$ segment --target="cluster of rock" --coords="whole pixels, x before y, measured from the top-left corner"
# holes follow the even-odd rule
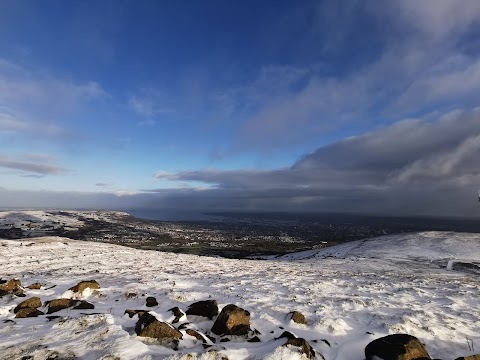
[[[46,314],[44,313],[51,314],[61,310],[70,308],[76,310],[94,309],[94,305],[86,301],[67,298],[54,299],[43,303],[40,297],[30,297],[18,304],[13,310],[16,315],[15,318],[24,318],[37,317]],[[25,292],[24,294],[25,289],[41,289],[43,285],[39,283],[35,283],[26,287],[22,287],[21,282],[15,278],[10,280],[0,280],[0,297],[7,295],[14,295],[18,297],[26,297]],[[94,280],[90,280],[86,281],[82,281],[68,290],[78,294],[87,289],[95,290],[100,288],[99,284]],[[38,310],[42,307],[44,311]]]
[[[233,304],[225,305],[219,313],[217,300],[206,300],[190,304],[185,311],[177,307],[167,310],[173,314],[173,319],[169,322],[162,321],[147,310],[137,310],[127,309],[124,314],[131,318],[138,317],[135,327],[135,333],[140,337],[155,339],[161,344],[176,349],[185,334],[195,339],[210,351],[219,350],[217,343],[225,343],[231,341],[261,342],[261,333],[257,330],[252,328],[250,320],[250,312]],[[424,346],[417,338],[406,334],[393,334],[372,341],[365,348],[365,360],[432,360]],[[86,301],[67,298],[54,299],[43,303],[39,297],[31,297],[19,303],[13,310],[17,318],[35,317],[54,313],[63,309],[72,309],[76,310],[95,309],[94,305]],[[325,359],[321,354],[316,353],[308,341],[285,330],[281,335],[272,340],[286,339],[282,345],[298,353],[303,354],[306,359]],[[41,289],[44,285],[37,283],[23,287],[18,279],[4,280],[0,279],[0,297],[7,295],[26,297],[24,289]],[[197,316],[207,318],[214,323],[208,332],[201,332],[196,326],[188,321],[187,316]],[[74,294],[80,294],[88,289],[95,290],[101,287],[94,279],[80,282],[69,289]],[[304,315],[297,311],[292,311],[285,318],[298,324],[309,325]],[[146,307],[151,308],[158,306],[157,300],[151,296],[146,298]],[[480,354],[457,358],[456,360],[480,360]],[[50,315],[49,320],[57,317]],[[327,340],[322,341],[331,346]]]

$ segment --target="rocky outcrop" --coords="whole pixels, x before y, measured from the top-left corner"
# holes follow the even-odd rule
[[[307,325],[308,323],[305,317],[301,312],[297,311],[292,311],[289,315],[290,319],[296,323],[299,324]]]
[[[35,309],[41,307],[42,305],[41,299],[38,297],[33,297],[23,301],[16,306],[14,310],[14,313],[18,313],[21,310],[27,308]]]
[[[477,355],[473,355],[462,357],[460,357],[454,360],[480,360],[480,354],[475,354]]]
[[[365,351],[366,360],[374,360],[379,358],[386,360],[408,360],[427,359],[431,359],[428,353],[422,343],[418,339],[413,336],[405,334],[393,334],[375,340],[371,342],[366,346]]]
[[[95,290],[100,288],[100,286],[97,281],[93,280],[87,280],[85,281],[81,281],[76,285],[68,289],[75,293],[81,293],[86,289],[90,289]]]
[[[23,295],[24,290],[23,289],[20,280],[16,279],[12,279],[7,281],[3,281],[0,285],[0,297],[10,294],[16,295],[19,296]]]
[[[196,302],[194,303],[189,306],[186,312],[187,315],[193,315],[206,317],[210,319],[211,320],[216,316],[218,315],[218,304],[216,300],[204,300],[206,301],[202,301]]]
[[[221,312],[215,322],[211,330],[214,334],[219,335],[238,335],[242,336],[247,335],[250,329],[250,313],[247,311],[233,304],[229,304],[223,308]]]

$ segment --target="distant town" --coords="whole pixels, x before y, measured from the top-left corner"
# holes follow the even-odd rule
[[[330,246],[345,242],[391,234],[419,231],[457,231],[480,232],[480,224],[479,220],[420,218],[399,218],[330,214],[299,214],[265,213],[252,214],[242,213],[214,213],[216,221],[159,221],[138,219],[124,212],[106,211],[58,211],[16,210],[0,212],[0,238],[13,239],[55,235],[80,240],[111,243],[143,249],[233,258],[259,258]]]

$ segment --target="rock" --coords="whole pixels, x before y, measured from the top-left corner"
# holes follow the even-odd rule
[[[38,297],[33,297],[28,299],[27,299],[18,304],[14,310],[14,313],[16,313],[25,308],[30,308],[35,309],[42,306],[42,303],[40,298]]]
[[[216,300],[204,300],[206,301],[202,301],[196,302],[194,303],[189,306],[186,312],[187,315],[193,315],[206,317],[210,319],[211,320],[216,316],[218,315],[218,304]]]
[[[94,309],[95,307],[94,305],[86,301],[82,300],[81,300],[72,308],[76,310],[81,310]]]
[[[135,331],[138,336],[154,338],[164,340],[177,340],[177,341],[183,337],[182,333],[169,324],[162,322],[157,319],[152,315],[146,312],[140,318],[137,323],[135,327]]]
[[[37,282],[37,283],[32,284],[28,286],[26,286],[27,289],[36,290],[41,289],[41,288],[43,285]]]
[[[158,303],[155,297],[151,297],[151,296],[146,298],[146,306],[149,307],[153,307],[158,305]]]
[[[295,322],[295,323],[307,325],[308,323],[304,315],[301,313],[297,311],[293,311],[288,315],[291,315],[291,320]]]
[[[76,300],[68,299],[56,299],[49,301],[45,304],[49,307],[47,313],[50,314],[57,312],[63,309],[69,308],[75,305],[76,305],[77,301]]]
[[[287,342],[282,346],[290,347],[288,346],[293,346],[299,348],[300,352],[301,353],[306,355],[307,359],[311,359],[315,357],[315,352],[311,346],[305,339],[301,338],[292,338],[287,340]]]
[[[277,340],[281,338],[282,338],[292,339],[297,338],[295,335],[288,331],[285,331],[278,337],[274,339]]]
[[[214,334],[219,335],[247,335],[250,329],[250,313],[247,311],[233,304],[229,304],[223,308],[221,312],[215,322],[211,330]]]
[[[260,338],[258,336],[254,336],[254,337],[248,340],[247,341],[251,343],[261,342]]]
[[[46,318],[47,318],[49,322],[57,319],[61,318],[61,316],[57,316],[51,315],[50,316],[46,316]]]
[[[179,307],[175,307],[168,310],[171,311],[175,317],[173,321],[172,320],[172,324],[178,323],[182,317],[186,315]]]
[[[136,315],[138,315],[140,319],[140,317],[147,311],[143,310],[134,310],[129,309],[125,310],[124,314],[128,314],[129,316],[129,318],[131,318]]]
[[[192,336],[201,341],[204,343],[207,343],[207,341],[205,337],[203,336],[198,332],[192,329],[187,329],[186,332],[188,335]]]
[[[37,317],[40,315],[44,315],[44,313],[43,312],[38,310],[35,308],[21,308],[16,314],[15,318],[22,318]]]
[[[462,357],[460,357],[454,360],[480,360],[480,354],[476,354],[478,355],[473,355]]]
[[[413,360],[421,358],[431,359],[426,350],[420,341],[413,336],[405,334],[393,334],[375,340],[371,342],[366,346],[365,351],[366,360],[373,360],[379,358],[386,360]]]
[[[10,294],[18,295],[23,294],[23,287],[22,289],[20,280],[16,279],[11,279],[0,284],[0,297]]]
[[[81,293],[86,289],[88,288],[94,290],[101,288],[97,281],[93,280],[90,280],[86,281],[81,281],[76,285],[70,288],[69,290],[73,291],[75,293]]]

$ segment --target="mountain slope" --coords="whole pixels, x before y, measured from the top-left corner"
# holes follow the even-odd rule
[[[404,332],[418,337],[424,342],[431,356],[448,359],[470,354],[466,344],[466,337],[478,345],[480,338],[479,277],[468,273],[446,270],[446,262],[449,256],[480,260],[478,246],[474,247],[479,235],[461,234],[423,233],[347,244],[310,253],[311,259],[296,261],[277,260],[263,261],[222,259],[139,250],[107,244],[85,242],[53,237],[17,240],[0,240],[0,279],[19,278],[24,286],[38,281],[45,285],[39,290],[25,290],[27,297],[38,296],[43,302],[62,297],[70,298],[76,296],[68,289],[80,281],[94,279],[100,284],[100,290],[83,292],[78,298],[94,304],[95,310],[63,310],[53,314],[61,317],[48,322],[44,315],[37,318],[15,319],[14,308],[23,299],[8,295],[0,298],[0,351],[3,359],[18,359],[29,355],[36,359],[45,359],[52,356],[69,359],[220,359],[226,355],[229,360],[244,359],[301,359],[299,355],[280,347],[286,341],[274,339],[286,330],[306,339],[314,349],[328,360],[362,360],[364,347],[374,339],[390,333]],[[251,312],[252,326],[260,332],[260,343],[249,343],[237,338],[227,343],[217,343],[211,353],[186,334],[177,351],[135,336],[135,319],[123,314],[126,309],[145,309],[146,296],[154,296],[160,305],[152,308],[158,318],[170,321],[174,318],[168,310],[176,306],[184,311],[192,302],[215,298],[221,308],[231,302]],[[201,332],[207,333],[213,322],[204,318],[188,317],[189,321]],[[300,311],[307,317],[308,325],[298,325],[289,320],[287,314],[294,309]],[[328,252],[338,256],[330,258]],[[303,258],[297,254],[293,258]]]

